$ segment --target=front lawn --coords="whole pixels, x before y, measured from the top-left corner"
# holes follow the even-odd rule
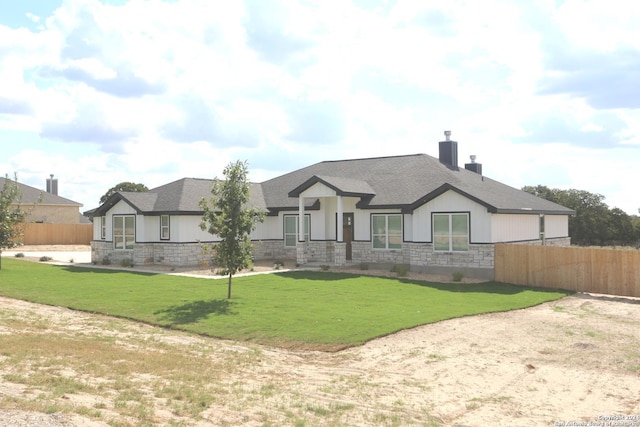
[[[524,308],[563,297],[568,292],[528,288],[493,282],[477,284],[445,284],[327,272],[300,271],[233,278],[233,299],[226,300],[227,281],[111,270],[56,266],[4,258],[0,272],[0,295],[24,300],[121,317],[227,339],[256,342],[280,346],[332,350],[360,344],[374,338],[419,325],[467,315]]]

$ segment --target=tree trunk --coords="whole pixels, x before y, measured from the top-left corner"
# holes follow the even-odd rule
[[[2,268],[2,259],[1,254],[2,256],[2,250],[0,250],[0,271]]]
[[[228,279],[228,288],[227,299],[230,299],[231,297],[231,287],[232,279],[232,275],[230,272]]]

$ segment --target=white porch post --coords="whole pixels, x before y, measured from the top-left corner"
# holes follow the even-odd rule
[[[305,218],[305,214],[304,197],[301,195],[299,195],[299,209],[298,216],[299,214],[298,232],[298,236],[296,244],[296,262],[301,265],[306,263],[305,250]]]
[[[343,227],[343,201],[342,196],[337,196],[337,236],[335,245],[334,250],[334,263],[337,265],[344,265],[346,262],[346,243],[344,242]]]
[[[342,196],[337,196],[337,242],[343,242],[344,239],[343,234],[343,203]]]
[[[299,197],[299,213],[298,236],[298,240],[299,242],[303,242],[305,240],[304,235],[305,228],[304,227],[305,222],[304,219],[305,214],[304,197],[300,196]]]

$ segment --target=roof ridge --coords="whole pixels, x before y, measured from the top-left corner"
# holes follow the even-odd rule
[[[335,160],[328,160],[322,161],[319,163],[337,163],[357,161],[370,160],[388,159],[395,158],[409,157],[428,156],[427,154],[423,153],[416,153],[414,154],[397,155],[383,156],[372,157],[360,158],[349,159]]]

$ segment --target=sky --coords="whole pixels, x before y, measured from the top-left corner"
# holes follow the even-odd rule
[[[83,204],[82,211],[97,207],[101,195],[122,181],[141,183],[151,188],[186,177],[219,178],[225,165],[236,160],[248,161],[251,181],[259,182],[320,161],[424,153],[438,157],[438,143],[447,129],[458,143],[460,167],[475,154],[486,176],[517,188],[530,185],[583,190],[603,195],[606,204],[637,215],[640,203],[640,3],[626,0],[437,1],[335,0],[0,0],[0,172],[42,190],[51,173],[58,179],[59,195]]]

